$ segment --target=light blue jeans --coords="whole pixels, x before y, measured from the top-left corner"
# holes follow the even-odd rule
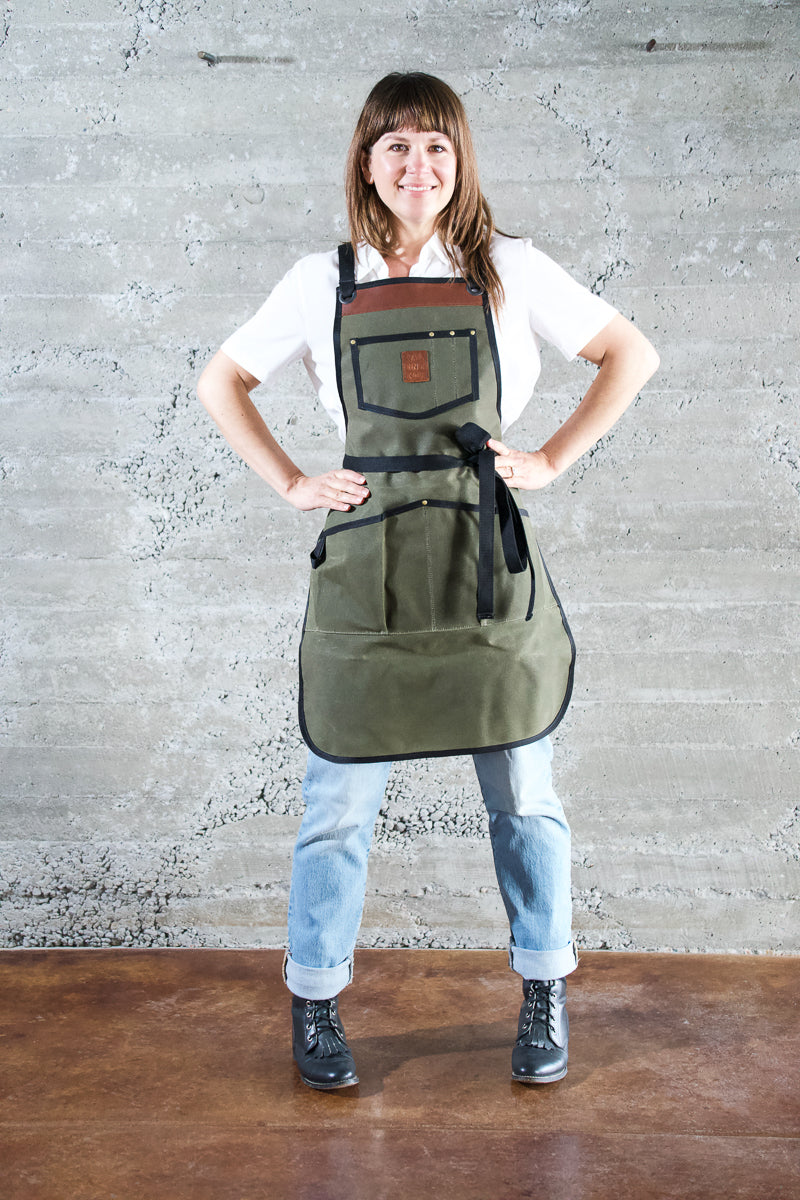
[[[310,752],[302,791],[306,806],[294,851],[288,918],[289,949],[284,964],[284,977],[291,992],[308,999],[325,999],[337,995],[352,979],[353,952],[362,914],[372,833],[385,791],[391,763],[334,764]],[[512,750],[477,754],[472,756],[487,811],[497,880],[510,922],[510,967],[526,979],[559,979],[575,969],[577,958],[571,936],[570,831],[561,805],[553,789],[551,773],[552,748],[548,738]]]

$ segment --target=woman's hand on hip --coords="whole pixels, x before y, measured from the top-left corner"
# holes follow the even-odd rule
[[[312,478],[301,473],[293,479],[285,493],[285,497],[293,506],[302,511],[308,511],[320,508],[342,511],[350,511],[354,506],[362,504],[370,494],[364,477],[348,469],[340,468]]]
[[[529,452],[513,450],[497,439],[489,439],[486,446],[496,453],[495,471],[512,487],[530,490],[543,488],[555,478],[558,473],[544,452],[540,450]]]

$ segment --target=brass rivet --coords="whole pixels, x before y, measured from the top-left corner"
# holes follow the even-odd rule
[[[356,340],[355,339],[351,339],[350,345],[354,345],[356,344]]]
[[[422,502],[421,502],[423,506],[427,506],[428,504],[428,500],[422,500]]]
[[[435,333],[434,332],[430,332],[429,335],[429,337],[435,337]]]
[[[455,331],[451,330],[450,332],[450,336],[455,336]]]
[[[471,335],[475,336],[476,331],[474,329],[470,331]]]

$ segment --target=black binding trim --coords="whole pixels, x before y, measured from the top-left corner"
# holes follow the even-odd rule
[[[545,737],[553,731],[564,717],[571,698],[573,678],[574,659],[570,669],[569,680],[565,700],[557,716],[545,730],[531,737],[512,742],[482,747],[472,747],[468,746],[447,750],[424,750],[420,752],[367,757],[347,757],[330,754],[316,745],[310,735],[305,719],[303,704],[303,690],[302,667],[299,672],[300,681],[298,714],[301,733],[306,744],[318,757],[330,762],[349,764],[403,761],[425,758],[438,758],[489,753],[514,749],[533,743]]]
[[[478,512],[479,505],[466,502],[426,499],[411,502],[385,510],[378,514],[328,527],[322,531],[310,556],[313,569],[317,569],[326,560],[326,539],[335,534],[382,522],[389,518],[404,514],[422,507]]]
[[[470,290],[466,279],[460,276],[401,276],[356,283],[357,290],[380,288],[390,286],[408,286],[422,283],[427,284],[431,283],[442,284],[465,284],[467,292]],[[470,309],[477,310],[477,305],[470,305]],[[470,294],[480,294],[480,290]]]
[[[483,309],[488,340],[493,360],[497,392],[496,409],[499,418],[501,414],[502,382],[499,355],[491,309],[488,296],[484,295]]]
[[[376,756],[347,757],[334,755],[325,751],[315,743],[311,737],[305,717],[304,706],[304,688],[302,666],[302,638],[299,653],[299,683],[298,716],[301,733],[306,744],[316,755],[327,761],[346,764],[401,761],[489,753],[513,749],[536,742],[549,735],[561,722],[570,703],[574,680],[575,648],[571,633],[562,612],[562,620],[572,648],[572,657],[563,701],[556,716],[545,729],[531,737],[496,745],[477,747],[466,746],[447,750],[424,750],[411,753]]]
[[[431,331],[427,329],[400,333],[368,336],[352,339],[351,344],[359,347],[370,344],[399,341],[437,339],[455,337],[469,337],[473,340],[474,330],[465,328],[452,331],[445,329]]]
[[[465,459],[461,456],[440,454],[436,455],[370,456],[357,456],[344,454],[342,464],[344,468],[362,472],[388,473],[413,472],[450,469],[465,465]]]
[[[463,511],[479,512],[481,506],[463,501],[447,501],[436,499],[412,501],[404,505],[385,510],[380,514],[330,526],[322,530],[310,556],[313,569],[317,569],[326,559],[326,539],[335,534],[348,531],[368,525],[378,523],[390,517],[397,516],[424,506],[443,509],[459,509]],[[520,515],[529,516],[527,510],[519,509]]]

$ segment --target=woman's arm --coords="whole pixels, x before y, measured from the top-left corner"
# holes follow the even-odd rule
[[[305,511],[322,507],[347,512],[355,505],[362,504],[369,494],[363,475],[343,468],[312,477],[306,476],[278,445],[249,396],[249,392],[260,382],[222,351],[218,351],[205,368],[198,381],[197,392],[199,398],[233,449],[280,495],[297,508]]]
[[[545,486],[564,471],[599,440],[615,423],[659,365],[659,357],[648,339],[626,319],[619,314],[579,352],[581,356],[598,365],[598,373],[579,405],[540,450],[529,452],[512,450],[497,439],[490,439],[487,444],[496,453],[495,468],[504,479],[513,479],[513,486],[525,489],[537,489]]]

